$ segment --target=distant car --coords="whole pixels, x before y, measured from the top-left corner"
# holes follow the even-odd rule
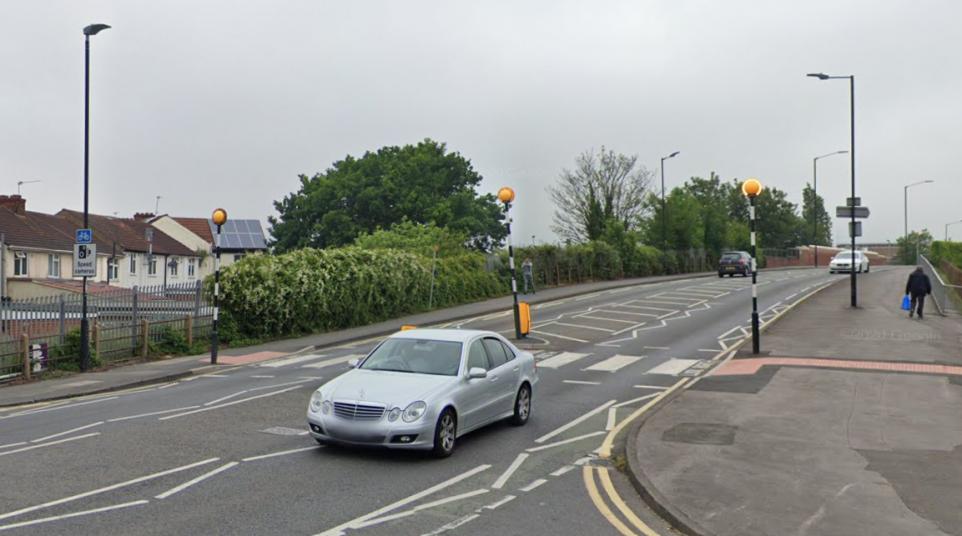
[[[718,272],[718,277],[723,277],[726,275],[733,276],[740,273],[744,278],[752,274],[751,255],[743,251],[730,251],[723,253],[719,261]]]
[[[837,253],[829,265],[829,269],[830,273],[851,272],[853,268],[852,255],[852,250],[847,250]],[[870,272],[870,262],[866,254],[860,251],[855,251],[855,259],[854,266],[857,273]]]
[[[457,438],[493,422],[509,418],[514,425],[524,425],[530,417],[533,392],[539,379],[533,355],[519,349],[497,333],[485,331],[432,329],[415,329],[396,333],[382,342],[364,359],[352,364],[354,368],[317,389],[310,399],[307,416],[311,436],[321,444],[335,443],[430,450],[438,457],[448,457],[454,450]]]

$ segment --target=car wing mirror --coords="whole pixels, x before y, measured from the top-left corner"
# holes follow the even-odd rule
[[[349,359],[348,364],[350,368],[356,368],[360,365],[361,361],[361,360],[357,358],[354,358],[350,360]]]
[[[487,377],[487,372],[485,369],[478,367],[471,367],[468,372],[468,379],[482,379]]]

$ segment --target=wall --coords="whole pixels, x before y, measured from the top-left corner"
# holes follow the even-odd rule
[[[765,255],[765,266],[768,268],[789,267],[798,266],[815,266],[814,248],[804,247],[798,247],[798,257],[784,257]],[[837,253],[847,249],[824,246],[818,246],[818,266],[827,268],[830,261]],[[888,264],[889,258],[874,251],[867,251],[866,254],[869,259],[870,265],[873,266]]]

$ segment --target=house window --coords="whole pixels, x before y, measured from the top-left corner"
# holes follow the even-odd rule
[[[189,259],[188,261],[187,272],[188,277],[194,278],[195,274],[195,259]]]
[[[171,277],[176,277],[178,274],[178,266],[177,257],[171,259],[168,265],[169,269],[169,273]]]
[[[60,256],[56,254],[48,254],[48,277],[55,278],[59,278],[61,275]]]
[[[26,277],[28,274],[27,259],[27,255],[23,252],[18,251],[14,253],[14,276],[22,276]]]
[[[108,258],[107,269],[107,276],[108,280],[115,280],[119,279],[119,261],[114,257]]]
[[[136,274],[137,264],[137,255],[132,253],[130,254],[129,271],[131,275]]]
[[[157,271],[157,260],[155,256],[149,254],[147,263],[148,267],[148,275],[152,276],[156,275]]]

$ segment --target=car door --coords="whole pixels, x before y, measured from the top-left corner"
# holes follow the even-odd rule
[[[460,429],[464,431],[473,429],[492,419],[495,412],[495,398],[492,394],[492,383],[490,378],[469,379],[468,374],[471,368],[484,368],[490,376],[492,368],[481,338],[473,340],[468,346],[466,365],[464,372],[462,389],[459,397],[461,402],[459,407]]]
[[[514,396],[520,374],[519,362],[515,360],[514,355],[497,337],[486,337],[482,340],[493,370],[489,373],[489,377],[493,374],[497,378],[491,383],[494,389],[493,393],[496,398],[494,415],[499,416],[513,410]]]

